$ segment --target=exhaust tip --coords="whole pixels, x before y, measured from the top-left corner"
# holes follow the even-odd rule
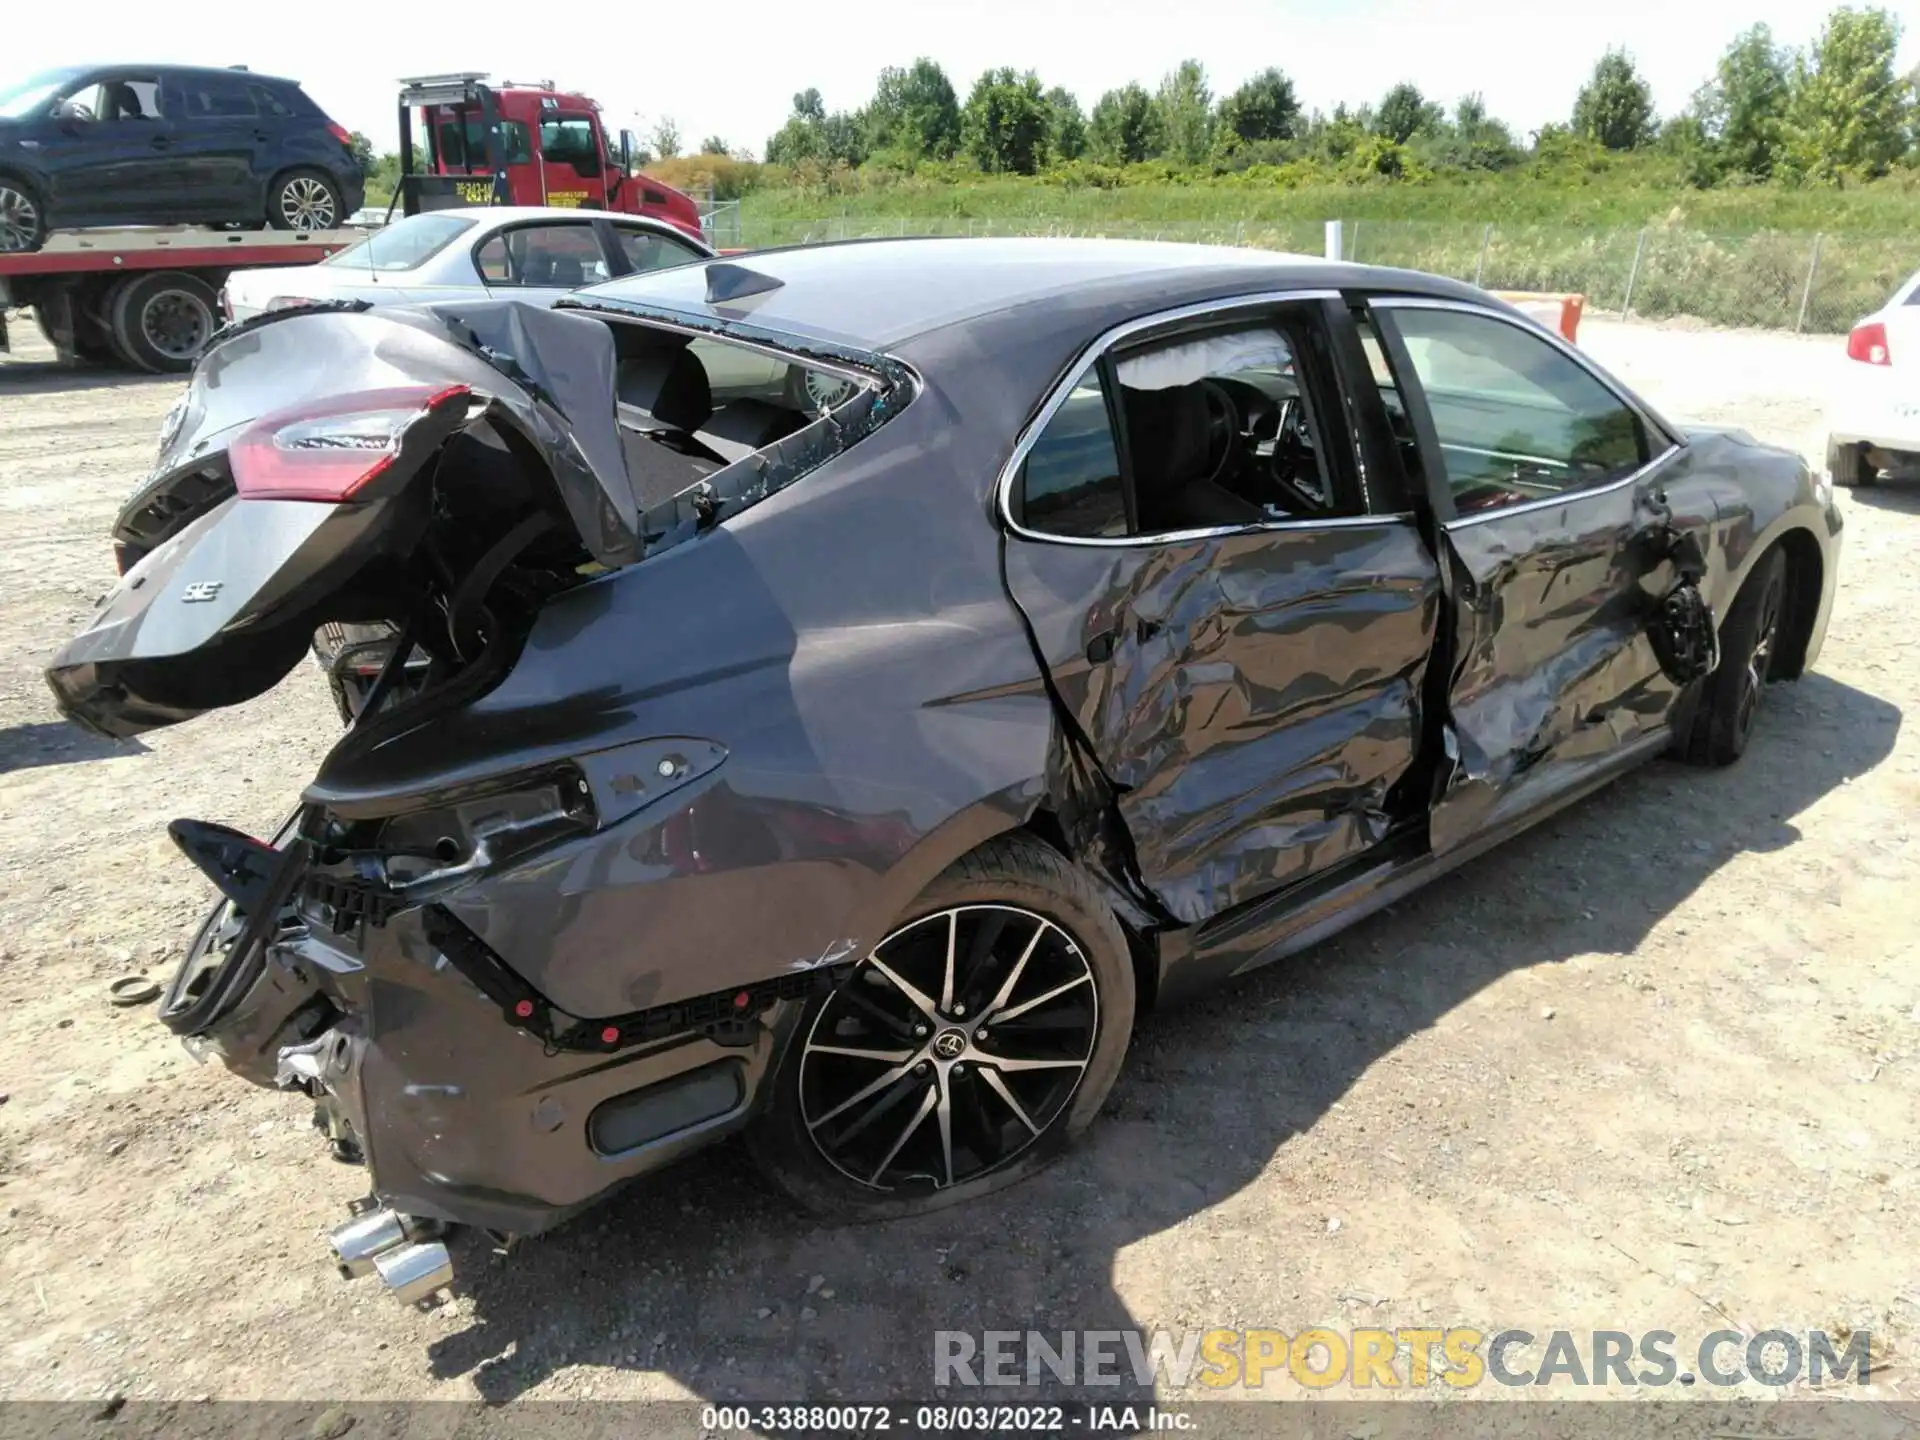
[[[450,1285],[453,1279],[453,1266],[446,1245],[438,1241],[408,1243],[385,1250],[374,1257],[373,1265],[389,1292],[402,1303],[412,1305],[425,1301],[438,1291]]]

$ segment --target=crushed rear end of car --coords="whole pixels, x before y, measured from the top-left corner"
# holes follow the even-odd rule
[[[664,957],[638,976],[580,968],[606,949],[559,958],[536,942],[574,926],[600,886],[702,874],[714,802],[725,820],[725,738],[656,729],[644,706],[612,693],[581,626],[606,610],[615,574],[670,554],[839,456],[905,406],[913,377],[877,359],[743,350],[730,391],[707,376],[736,362],[715,337],[504,302],[399,310],[341,306],[282,311],[223,332],[164,428],[158,462],[124,509],[115,534],[124,576],[47,672],[63,714],[98,733],[125,737],[249,700],[283,680],[320,634],[385,633],[352,721],[276,838],[265,842],[206,821],[175,821],[171,838],[220,893],[160,1005],[160,1019],[192,1049],[255,1084],[305,1093],[337,1159],[370,1167],[370,1195],[332,1237],[342,1274],[377,1273],[402,1300],[428,1297],[452,1276],[442,1231],[456,1223],[508,1237],[544,1231],[619,1184],[742,1126],[802,1000],[844,973],[849,956],[825,951],[807,968],[759,953],[703,966],[698,936],[669,936],[690,914],[663,913],[661,933],[628,938]]]

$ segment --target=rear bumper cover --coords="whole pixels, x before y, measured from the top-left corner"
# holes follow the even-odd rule
[[[671,1163],[743,1127],[751,1118],[804,1002],[777,1001],[744,1026],[680,1033],[607,1055],[558,1050],[534,1033],[504,1023],[500,1008],[429,941],[421,909],[364,929],[364,943],[311,925],[276,942],[253,992],[190,1048],[219,1055],[237,1073],[264,1084],[262,1034],[267,1010],[287,1010],[315,990],[332,1002],[336,1018],[323,1032],[289,1023],[271,1052],[277,1085],[309,1093],[340,1155],[365,1157],[378,1200],[398,1212],[510,1234],[535,1234],[562,1222],[622,1183]]]

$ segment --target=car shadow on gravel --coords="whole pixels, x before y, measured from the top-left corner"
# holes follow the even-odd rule
[[[846,1228],[812,1220],[770,1193],[736,1148],[724,1147],[647,1181],[501,1260],[471,1241],[455,1259],[473,1320],[429,1347],[436,1377],[466,1376],[489,1401],[516,1398],[566,1368],[576,1391],[582,1366],[649,1372],[710,1401],[814,1402],[933,1399],[935,1332],[1271,1325],[1273,1313],[1247,1313],[1248,1273],[1278,1311],[1289,1298],[1288,1255],[1327,1241],[1327,1215],[1269,1179],[1270,1210],[1214,1213],[1275,1165],[1312,1158],[1310,1131],[1384,1056],[1508,973],[1592,953],[1629,954],[1721,865],[1744,852],[1774,852],[1799,840],[1793,817],[1889,755],[1902,719],[1895,705],[1818,675],[1773,691],[1749,755],[1725,771],[1656,763],[1346,934],[1200,1001],[1149,1017],[1139,1029],[1117,1090],[1083,1146],[1051,1169],[1001,1195],[911,1221]],[[1128,1246],[1189,1221],[1196,1226],[1184,1252],[1231,1268],[1225,1295],[1204,1274],[1129,1274],[1129,1289],[1169,1296],[1152,1314],[1132,1315],[1114,1286]],[[1120,1349],[1122,1384],[1068,1391],[1040,1370],[1034,1388],[953,1390],[947,1400],[1147,1401]]]
[[[1920,514],[1920,479],[1908,477],[1884,479],[1875,485],[1867,487],[1856,487],[1849,492],[1851,501],[1865,507],[1907,514]]]
[[[137,740],[117,741],[96,736],[66,722],[40,722],[0,728],[0,775],[30,769],[147,753],[147,747]]]
[[[185,378],[179,375],[151,375],[130,372],[124,369],[86,364],[68,366],[55,361],[0,361],[0,398],[17,395],[39,395],[107,389],[124,390],[131,386],[180,386]]]

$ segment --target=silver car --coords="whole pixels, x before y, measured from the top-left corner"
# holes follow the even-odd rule
[[[575,289],[617,277],[663,269],[711,258],[713,250],[673,227],[644,217],[574,209],[534,207],[480,207],[431,211],[403,219],[315,265],[235,272],[223,291],[223,311],[237,321],[292,303],[316,300],[364,300],[377,305],[505,297],[547,305]]]

